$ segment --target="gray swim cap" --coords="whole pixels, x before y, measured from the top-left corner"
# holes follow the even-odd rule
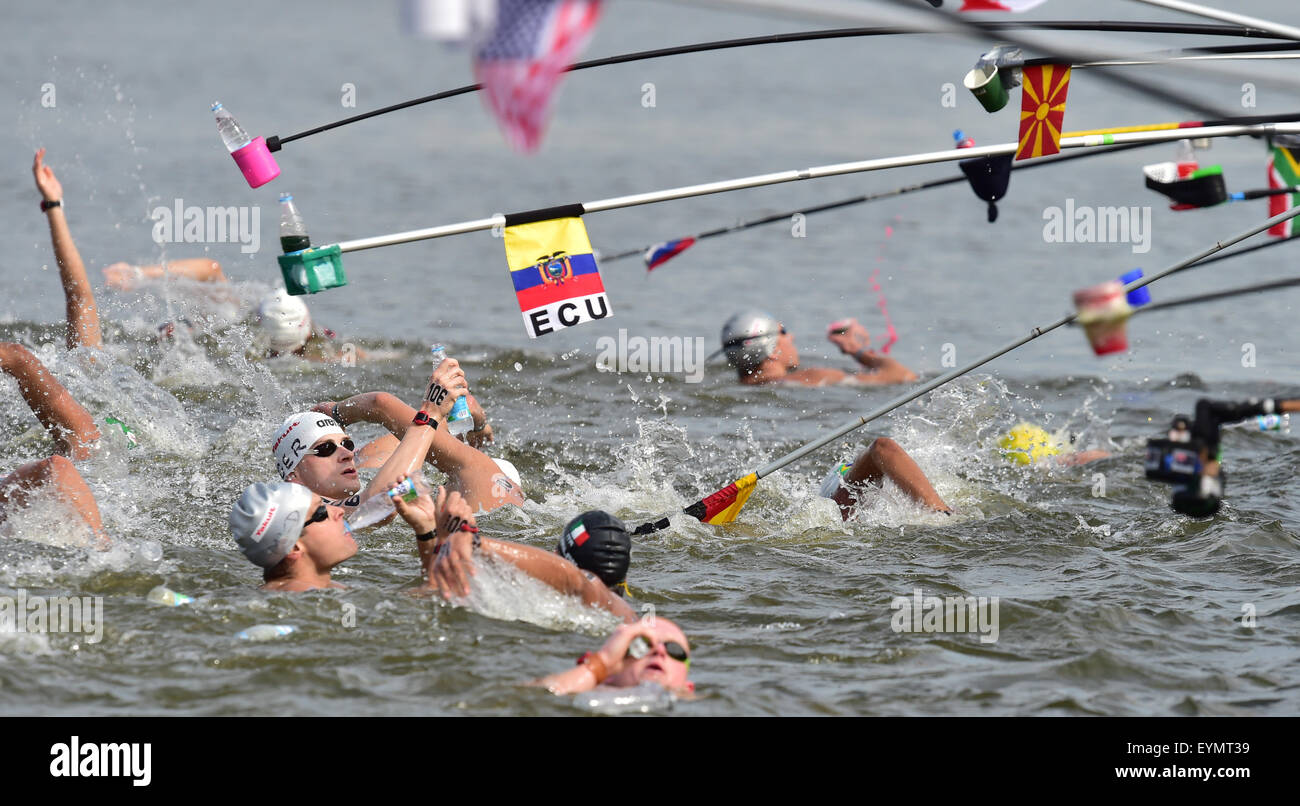
[[[742,372],[751,372],[775,352],[781,331],[781,325],[777,319],[765,311],[751,309],[735,314],[724,324],[721,335],[722,347],[729,362]]]
[[[278,564],[290,551],[300,535],[313,499],[311,491],[300,485],[286,482],[275,484],[255,483],[247,487],[230,512],[229,523],[232,535],[246,557],[261,568],[270,568]]]

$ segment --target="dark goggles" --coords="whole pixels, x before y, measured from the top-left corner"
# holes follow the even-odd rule
[[[685,648],[675,641],[662,642],[666,652],[671,659],[684,663],[689,663],[690,657]],[[643,637],[639,636],[633,640],[628,649],[627,656],[636,659],[643,657],[651,651],[652,647]]]
[[[309,518],[303,523],[303,529],[315,523],[327,520],[329,516],[327,505],[322,502]]]
[[[355,451],[355,443],[350,437],[342,439],[339,443],[331,442],[326,442],[312,448],[309,452],[318,457],[326,458],[334,454],[340,446],[350,451]]]

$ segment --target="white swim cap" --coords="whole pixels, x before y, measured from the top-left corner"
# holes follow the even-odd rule
[[[833,498],[840,488],[844,484],[843,479],[850,467],[850,463],[844,462],[838,462],[828,473],[821,485],[819,493],[822,497],[829,498]]]
[[[279,353],[290,353],[302,347],[307,341],[311,333],[311,321],[307,306],[298,297],[290,295],[285,290],[281,289],[263,298],[259,304],[257,315],[258,322],[268,337],[271,349]]]
[[[518,487],[522,488],[522,483],[520,475],[515,466],[507,460],[495,458],[493,460],[504,474]]]
[[[777,319],[764,311],[752,309],[735,314],[724,324],[721,335],[722,348],[729,362],[742,372],[753,371],[776,350],[782,327]]]
[[[314,443],[323,437],[336,434],[346,436],[346,431],[331,416],[312,411],[304,411],[292,415],[284,421],[273,437],[272,450],[276,460],[277,469],[283,479],[288,477],[307,454]]]
[[[232,535],[244,555],[253,563],[263,568],[273,568],[289,553],[300,535],[313,499],[311,491],[300,485],[289,483],[270,484],[254,483],[247,488],[232,508],[228,519]]]

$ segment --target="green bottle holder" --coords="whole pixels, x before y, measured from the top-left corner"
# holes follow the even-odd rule
[[[278,256],[278,261],[281,269],[287,292],[291,295],[315,294],[321,291],[347,285],[347,278],[342,264],[340,247],[336,244],[317,248],[312,248]]]

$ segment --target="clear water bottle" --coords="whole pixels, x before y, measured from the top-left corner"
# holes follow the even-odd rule
[[[296,631],[296,627],[288,625],[259,624],[238,632],[235,637],[240,640],[251,641],[266,641],[289,635]]]
[[[288,254],[310,248],[310,240],[303,220],[294,204],[292,194],[283,192],[280,196],[280,242],[284,253]]]
[[[368,527],[384,519],[394,512],[393,495],[400,496],[409,503],[422,494],[430,494],[430,489],[421,477],[415,476],[407,479],[390,491],[382,491],[364,500],[353,512],[346,522],[351,531]]]
[[[220,102],[213,102],[211,109],[215,113],[218,130],[228,151],[232,153],[250,144],[252,140],[229,112],[225,110]]]
[[[456,400],[453,408],[447,418],[447,429],[454,436],[458,436],[473,429],[473,421],[466,398],[462,396]],[[433,368],[435,372],[446,357],[445,345],[437,344],[432,346],[431,351],[433,362]]]
[[[149,591],[146,597],[149,602],[166,606],[170,606],[174,607],[191,603],[195,600],[187,595],[172,590],[163,585],[159,585]]]

